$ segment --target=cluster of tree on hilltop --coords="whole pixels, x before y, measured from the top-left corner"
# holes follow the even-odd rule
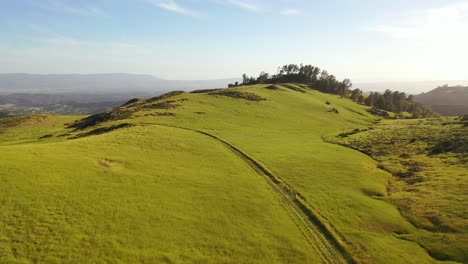
[[[328,93],[339,94],[344,96],[352,85],[350,80],[346,79],[342,81],[338,81],[335,76],[328,73],[327,71],[311,65],[302,65],[290,64],[278,68],[277,74],[271,75],[265,72],[261,72],[257,78],[243,74],[241,83],[228,84],[229,87],[233,87],[245,85],[266,84],[289,83],[300,83],[307,84],[313,88]]]
[[[428,108],[424,106],[419,103],[413,101],[413,96],[411,95],[407,96],[405,93],[397,91],[393,92],[387,89],[383,94],[376,92],[371,92],[364,100],[364,105],[370,106],[389,111],[396,113],[400,113],[405,112],[411,113],[413,118],[435,117],[439,115]]]
[[[412,114],[414,118],[421,117],[431,117],[437,115],[429,109],[413,101],[413,97],[397,91],[393,92],[389,90],[382,94],[375,92],[369,94],[365,94],[359,89],[351,90],[352,82],[348,79],[340,81],[333,75],[328,73],[327,71],[311,65],[303,65],[289,64],[278,68],[277,74],[271,75],[262,71],[258,77],[249,76],[243,73],[242,79],[242,83],[229,84],[228,88],[246,85],[265,84],[298,83],[307,84],[309,88],[326,93],[335,94],[339,95],[343,98],[348,98],[358,103],[384,110],[397,113],[408,112]]]

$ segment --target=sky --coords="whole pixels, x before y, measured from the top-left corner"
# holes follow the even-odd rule
[[[149,74],[167,79],[187,80],[194,79],[216,79],[237,77],[243,74],[257,75],[263,70],[274,74],[278,66],[293,63],[311,64],[326,70],[341,79],[346,77],[359,82],[391,81],[468,80],[468,0],[333,0],[326,1],[304,0],[48,0],[0,0],[0,73],[84,73],[126,73]]]

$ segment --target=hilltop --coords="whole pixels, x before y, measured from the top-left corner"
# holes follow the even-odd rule
[[[200,90],[189,93],[178,91],[147,99],[133,99],[117,108],[87,117],[42,115],[0,120],[0,154],[2,158],[0,194],[3,212],[0,216],[0,262],[69,262],[74,263],[104,261],[182,263],[397,263],[404,259],[406,263],[435,263],[439,260],[467,261],[462,251],[466,243],[466,227],[465,223],[447,223],[456,236],[461,253],[457,249],[442,256],[433,241],[436,236],[415,221],[425,217],[408,210],[401,213],[402,205],[395,202],[401,194],[395,186],[395,178],[390,170],[382,170],[378,162],[362,152],[348,148],[339,140],[379,130],[382,117],[371,114],[368,107],[337,95],[321,93],[306,85],[289,83],[248,85],[227,89]],[[449,198],[466,201],[464,194],[454,189]],[[459,185],[466,186],[466,179],[460,176]],[[452,121],[457,128],[463,124]]]
[[[468,86],[451,86],[445,85],[437,88],[429,92],[420,94],[415,97],[415,101],[423,104],[429,107],[435,111],[443,115],[448,116],[455,116],[464,115],[468,114]]]

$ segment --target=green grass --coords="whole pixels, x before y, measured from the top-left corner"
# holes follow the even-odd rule
[[[160,127],[139,127],[124,129],[115,133],[62,142],[45,144],[27,144],[1,147],[2,159],[1,181],[0,248],[1,261],[89,263],[94,262],[165,262],[172,263],[187,262],[216,263],[263,262],[267,263],[314,262],[319,256],[307,243],[273,194],[259,178],[240,160],[221,145],[210,139],[194,133],[177,129]]]
[[[4,157],[0,171],[0,204],[2,208],[0,216],[0,258],[28,262],[54,262],[91,260],[95,262],[121,262],[278,263],[321,263],[315,244],[310,246],[274,192],[268,189],[267,183],[228,149],[211,138],[191,131],[160,126],[176,126],[205,131],[229,142],[255,159],[302,196],[307,204],[319,213],[329,227],[335,231],[358,262],[369,263],[432,263],[436,262],[412,235],[429,240],[401,214],[396,204],[388,201],[387,188],[394,178],[391,174],[377,168],[377,162],[357,151],[325,141],[343,132],[367,128],[375,123],[377,118],[369,114],[365,107],[335,96],[308,90],[296,85],[267,89],[268,84],[232,89],[250,96],[231,97],[207,93],[181,94],[155,102],[140,101],[124,107],[126,115],[77,131],[63,125],[72,121],[62,117],[51,117],[50,123],[29,127],[8,128],[0,137],[0,155]],[[101,128],[105,129],[129,122],[133,127],[118,129],[108,133],[75,139],[69,139]],[[165,102],[165,109],[155,109],[148,106]],[[43,134],[51,134],[50,138],[36,140]],[[247,98],[261,98],[267,100],[253,101]],[[339,113],[330,112],[335,107]]]
[[[22,144],[27,143],[37,143],[44,142],[48,143],[57,141],[61,141],[65,139],[64,134],[69,133],[64,129],[65,123],[72,122],[79,117],[67,116],[35,115],[33,116],[18,117],[16,118],[0,119],[0,145]]]

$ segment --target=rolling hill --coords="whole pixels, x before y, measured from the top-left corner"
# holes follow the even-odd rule
[[[443,115],[448,116],[455,116],[464,115],[468,114],[468,86],[450,86],[446,85],[437,88],[429,92],[420,94],[415,97],[415,101],[423,104],[429,107],[433,110]]]
[[[382,170],[377,159],[373,159],[357,146],[341,140],[361,136],[368,142],[383,136],[369,133],[386,131],[397,123],[382,123],[379,117],[371,115],[366,107],[335,95],[324,94],[301,85],[258,85],[224,89],[173,92],[144,100],[134,99],[115,109],[87,117],[43,115],[4,119],[0,120],[0,153],[2,160],[0,171],[0,206],[0,262],[16,263],[53,262],[81,263],[85,262],[200,263],[429,263],[457,261],[466,262],[467,229],[465,212],[461,212],[461,224],[453,224],[447,236],[457,235],[455,241],[461,249],[442,256],[434,249],[441,233],[434,234],[417,223],[418,219],[411,210],[402,211],[402,205],[396,202],[402,194],[395,186],[403,186],[401,181],[396,182],[391,170]],[[462,188],[461,194],[456,190],[440,204],[459,202],[465,205],[467,200]],[[449,152],[446,156],[462,173],[466,165],[457,163]],[[448,125],[463,129],[461,121],[451,120]],[[466,177],[459,176],[458,185],[467,186]],[[430,184],[419,192],[431,192]],[[438,213],[445,209],[432,208]]]

